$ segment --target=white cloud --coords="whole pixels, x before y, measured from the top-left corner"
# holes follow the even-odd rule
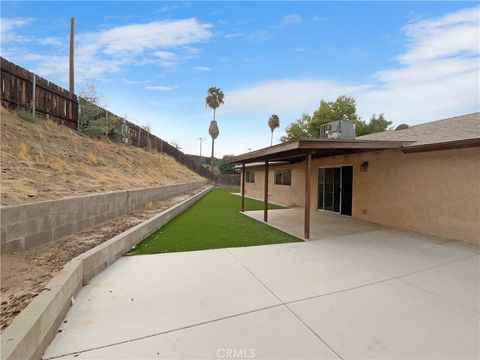
[[[156,51],[151,54],[162,59],[167,60],[175,60],[177,59],[177,55],[174,53],[170,51]]]
[[[410,85],[427,82],[441,81],[451,76],[459,75],[467,72],[478,71],[479,63],[477,59],[473,58],[448,58],[419,63],[412,66],[396,68],[380,71],[374,74],[374,77],[385,83],[394,83],[400,85]]]
[[[195,18],[176,20],[158,21],[142,24],[133,24],[120,26],[90,34],[83,34],[79,37],[79,41],[86,47],[96,50],[108,55],[117,56],[121,56],[125,54],[139,54],[146,50],[152,50],[201,42],[209,39],[212,35],[210,31],[211,25],[201,23]]]
[[[228,33],[230,34],[225,34],[224,37],[226,39],[230,39],[244,36],[244,33]]]
[[[173,90],[178,88],[178,86],[177,85],[169,86],[161,85],[157,85],[159,86],[149,86],[145,87],[146,90],[163,91],[168,91]]]
[[[408,50],[397,58],[401,63],[408,64],[436,59],[447,56],[452,56],[461,54],[470,55],[478,55],[480,46],[479,29],[480,7],[474,7],[447,14],[441,17],[412,23],[404,27],[404,31],[409,38],[408,46]]]
[[[75,61],[77,80],[81,82],[93,78],[101,80],[106,74],[119,72],[123,67],[133,64],[155,63],[165,68],[175,67],[178,62],[195,57],[199,50],[191,46],[199,43],[208,41],[212,36],[210,24],[200,22],[195,17],[186,19],[159,21],[118,26],[96,32],[78,33],[76,37]],[[42,54],[22,53],[21,57],[23,61],[30,61],[35,63],[33,70],[43,76],[66,80],[68,65],[68,57],[65,53],[64,49],[58,46],[58,55],[52,52],[47,56]],[[8,35],[14,27],[24,25],[26,20],[17,20],[16,22],[8,21],[2,21],[2,29],[6,29]],[[43,39],[43,44],[54,45],[58,38]],[[172,49],[181,49],[182,55],[177,55]]]
[[[8,41],[22,41],[23,37],[17,35],[14,33],[14,29],[27,25],[34,20],[31,18],[24,18],[20,17],[18,18],[0,18],[0,40],[4,43]]]
[[[281,24],[283,26],[291,25],[300,23],[302,20],[301,16],[299,14],[293,13],[285,16],[284,16],[282,21]]]
[[[66,37],[56,37],[52,36],[50,37],[46,37],[38,38],[36,41],[37,43],[42,45],[57,46],[64,46],[67,44],[68,44],[69,39]]]
[[[162,13],[177,9],[179,7],[176,5],[172,5],[170,6],[163,6],[156,10],[155,12],[158,13]]]
[[[120,78],[119,80],[128,85],[134,85],[150,83],[152,81],[150,80],[132,80],[124,78]]]
[[[194,71],[203,72],[208,72],[212,71],[212,69],[208,67],[204,66],[198,66],[193,68]]]
[[[320,80],[298,79],[280,79],[257,84],[247,88],[230,91],[225,91],[225,96],[228,100],[223,107],[226,112],[243,114],[251,112],[258,114],[281,113],[288,115],[299,114],[305,111],[311,112],[318,104],[321,98],[331,98],[348,90],[347,86]]]
[[[403,122],[413,124],[471,112],[479,111],[480,84],[479,47],[479,26],[478,7],[447,14],[439,18],[424,20],[407,25],[404,29],[408,42],[407,50],[397,56],[398,65],[372,74],[370,83],[344,83],[319,79],[276,79],[238,89],[226,90],[225,95],[229,100],[225,105],[225,110],[230,114],[264,116],[272,112],[278,113],[290,121],[305,111],[311,113],[317,108],[321,99],[333,99],[342,94],[354,96],[357,100],[358,113],[367,119],[374,113],[385,112],[387,117],[397,123]],[[457,41],[444,41],[458,36],[463,37]]]

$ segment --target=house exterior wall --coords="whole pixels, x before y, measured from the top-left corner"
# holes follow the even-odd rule
[[[480,244],[480,148],[469,148],[408,154],[395,150],[314,159],[312,163],[311,192],[311,207],[314,212],[318,207],[318,168],[326,166],[353,165],[352,216],[358,219],[393,227],[407,229],[451,239],[461,240]],[[288,206],[304,206],[304,190],[305,162],[296,164],[276,166],[271,166],[269,174],[269,199]],[[264,168],[258,166],[255,170],[255,183],[247,183],[245,187],[246,195],[263,198]],[[292,168],[292,186],[274,185],[274,171],[278,168]],[[367,172],[360,172],[360,164],[366,160],[369,164]]]
[[[269,166],[269,200],[288,206],[304,206],[304,193],[305,175],[303,170],[304,164],[295,164],[291,165],[279,165]],[[256,167],[253,169],[249,168],[248,171],[255,171],[255,183],[245,183],[245,191],[246,195],[261,199],[264,197],[264,167]],[[275,185],[275,170],[279,169],[292,169],[291,178],[291,185]]]

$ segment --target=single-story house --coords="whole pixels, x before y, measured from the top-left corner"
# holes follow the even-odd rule
[[[357,137],[351,140],[337,139],[304,139],[287,142],[236,156],[230,162],[240,164],[242,171],[242,212],[244,195],[290,206],[305,207],[305,239],[310,237],[310,211],[328,211],[387,226],[400,228],[480,244],[480,112],[408,127],[403,125],[393,130]],[[265,206],[264,220],[268,222],[268,212]]]

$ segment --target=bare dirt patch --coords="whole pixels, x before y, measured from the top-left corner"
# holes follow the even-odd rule
[[[206,187],[165,200],[147,204],[145,210],[137,211],[129,215],[122,216],[86,231],[71,235],[26,251],[9,254],[1,254],[1,287],[0,291],[1,307],[0,325],[1,330],[5,329],[22,310],[43,290],[50,279],[70,260],[88,250],[102,243],[174,205],[203,190]]]
[[[94,140],[66,127],[41,117],[34,123],[23,120],[14,113],[1,107],[1,205],[7,205],[62,198],[68,196],[167,185],[202,180],[200,176],[176,161],[173,157],[154,151],[149,151],[125,144],[121,144],[106,140]]]

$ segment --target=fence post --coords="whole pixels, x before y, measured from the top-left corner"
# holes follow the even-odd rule
[[[32,105],[32,109],[33,117],[35,117],[36,113],[36,76],[37,75],[33,74],[33,88]]]

